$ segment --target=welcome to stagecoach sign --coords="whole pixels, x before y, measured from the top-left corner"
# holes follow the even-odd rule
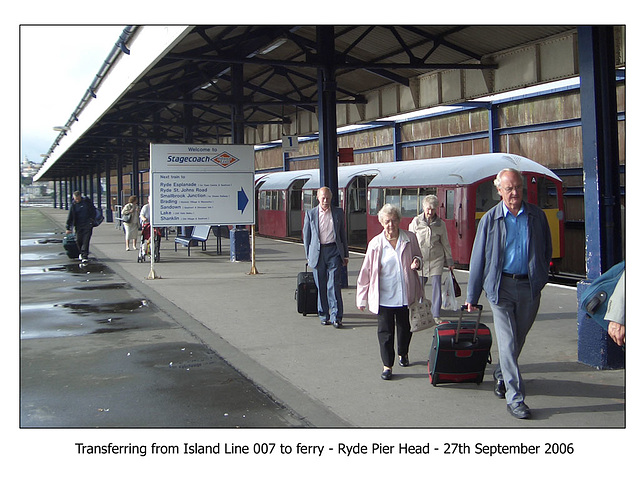
[[[152,144],[150,161],[151,221],[153,226],[198,225],[253,225],[255,221],[255,209],[254,182],[255,170],[254,149],[252,145],[212,145]]]

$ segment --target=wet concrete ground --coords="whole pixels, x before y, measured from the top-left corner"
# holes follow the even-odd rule
[[[297,416],[278,404],[142,295],[138,291],[97,259],[84,266],[66,256],[61,243],[63,232],[36,208],[21,208],[20,287],[20,427],[285,427],[306,425]]]

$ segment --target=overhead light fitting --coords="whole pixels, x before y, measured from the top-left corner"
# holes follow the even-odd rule
[[[70,130],[70,127],[66,126],[54,126],[53,129],[55,131],[62,132],[66,132]]]
[[[287,39],[285,38],[279,38],[273,42],[263,49],[258,51],[258,54],[262,55],[267,54],[273,51],[278,48],[285,43],[286,43]]]
[[[200,89],[205,90],[215,84],[218,83],[219,79],[217,78],[215,78],[206,83],[201,86]]]

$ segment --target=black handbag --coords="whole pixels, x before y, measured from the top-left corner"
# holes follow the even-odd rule
[[[453,271],[450,271],[451,273],[455,295],[456,298],[461,296],[461,290],[460,286],[457,281],[453,273]]]

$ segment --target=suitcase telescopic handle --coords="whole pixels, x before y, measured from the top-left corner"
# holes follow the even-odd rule
[[[481,304],[473,304],[472,306],[478,309],[478,315],[476,321],[475,331],[472,343],[476,342],[479,327],[480,319],[483,307]],[[460,313],[457,326],[456,331],[455,343],[458,343],[459,335],[463,313],[466,309],[466,305],[462,305],[460,308]]]

